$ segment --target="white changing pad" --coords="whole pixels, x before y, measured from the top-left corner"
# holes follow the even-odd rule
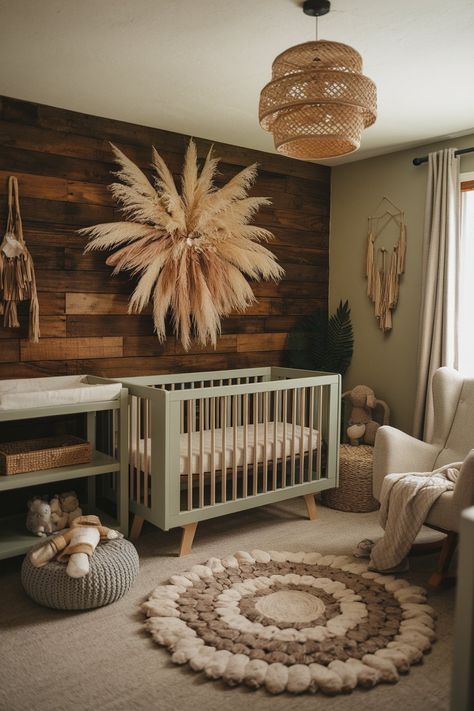
[[[59,405],[76,404],[91,402],[100,402],[115,399],[120,392],[122,387],[121,383],[101,384],[93,384],[88,382],[87,376],[83,375],[7,380],[0,381],[0,410],[7,410],[26,409]]]
[[[283,444],[286,439],[285,458],[291,457],[293,437],[293,425],[287,422],[285,439],[283,422],[277,422],[276,439],[274,435],[274,422],[267,422],[267,461],[271,462],[274,458],[281,459],[283,455]],[[200,432],[194,432],[192,436],[192,474],[199,474],[201,470],[205,473],[211,472],[211,431],[206,429],[203,433],[203,466],[200,465]],[[294,425],[294,446],[295,456],[299,456],[301,449],[301,437],[303,437],[303,449],[305,453],[309,451],[310,441],[312,442],[312,450],[316,452],[318,441],[318,433],[314,428],[310,439],[310,428]],[[188,434],[180,434],[180,469],[181,475],[188,475],[189,469]],[[226,427],[225,468],[232,468],[234,464],[234,454],[233,427]],[[214,464],[215,470],[222,470],[222,429],[215,429]],[[239,425],[237,432],[235,455],[235,466],[242,466],[244,462],[243,427]],[[257,461],[261,464],[264,460],[264,424],[260,422],[257,426]],[[247,432],[247,464],[252,464],[254,460],[254,426],[249,424]],[[143,472],[145,463],[144,450],[144,440],[140,439],[140,467]],[[150,471],[151,441],[148,438],[147,447],[148,472]],[[133,457],[136,450],[136,442],[132,442],[132,465],[135,463]]]

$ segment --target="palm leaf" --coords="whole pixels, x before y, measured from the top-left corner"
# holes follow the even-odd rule
[[[301,320],[294,331],[289,335],[287,347],[289,352],[288,360],[291,367],[333,372],[344,374],[350,364],[353,352],[353,335],[348,300],[343,304],[341,300],[335,313],[328,319],[326,311],[318,310],[312,315]]]
[[[327,366],[330,371],[344,374],[349,366],[352,358],[353,352],[354,341],[348,301],[346,300],[344,303],[340,302],[336,311],[329,320],[327,332]]]

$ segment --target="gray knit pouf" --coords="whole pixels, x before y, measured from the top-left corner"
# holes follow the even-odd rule
[[[66,564],[52,561],[40,568],[33,566],[30,559],[30,552],[26,555],[22,565],[21,578],[25,590],[29,597],[39,604],[47,607],[64,610],[83,610],[97,608],[117,601],[127,593],[133,584],[139,572],[139,558],[134,545],[125,539],[116,539],[99,544],[90,560],[90,571],[86,576],[76,579],[66,575]]]

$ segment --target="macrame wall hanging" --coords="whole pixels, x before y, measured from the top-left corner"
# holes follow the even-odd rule
[[[39,321],[39,308],[34,267],[32,258],[24,240],[20,210],[18,182],[16,177],[10,176],[8,182],[8,214],[6,230],[3,240],[0,246],[0,314],[3,314],[3,323],[5,327],[12,328],[21,327],[18,320],[17,303],[30,300],[29,317],[29,341],[38,342],[40,336]]]
[[[384,332],[391,330],[392,326],[392,312],[397,306],[399,295],[400,277],[404,273],[407,247],[406,236],[406,225],[404,212],[386,197],[383,197],[376,210],[374,215],[368,218],[367,256],[366,261],[367,293],[374,305],[375,315],[380,329]],[[394,222],[398,227],[399,237],[391,252],[384,248],[377,248],[375,243],[377,239],[389,224]],[[382,214],[377,214],[380,207],[387,202],[395,211],[387,209]]]
[[[199,173],[196,146],[191,139],[185,156],[180,193],[168,166],[153,147],[154,186],[144,173],[116,147],[112,148],[120,168],[115,174],[120,181],[111,185],[112,194],[121,207],[126,221],[96,225],[79,231],[90,238],[86,251],[118,248],[106,261],[117,273],[125,269],[140,278],[130,300],[129,312],[140,313],[152,299],[155,331],[160,342],[166,339],[166,315],[171,312],[174,333],[187,351],[193,336],[202,346],[211,343],[215,346],[221,327],[221,318],[235,311],[242,312],[256,299],[246,277],[278,281],[284,273],[273,254],[259,243],[274,238],[268,230],[248,224],[258,209],[270,203],[268,198],[247,196],[257,174],[256,165],[245,168],[220,189],[215,188],[214,178],[219,160],[213,157],[211,148]]]

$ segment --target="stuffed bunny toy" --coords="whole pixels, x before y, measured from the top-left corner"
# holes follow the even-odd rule
[[[26,523],[26,529],[38,536],[45,536],[52,533],[53,529],[51,521],[51,508],[49,504],[38,496],[29,500],[27,504],[28,508]]]

